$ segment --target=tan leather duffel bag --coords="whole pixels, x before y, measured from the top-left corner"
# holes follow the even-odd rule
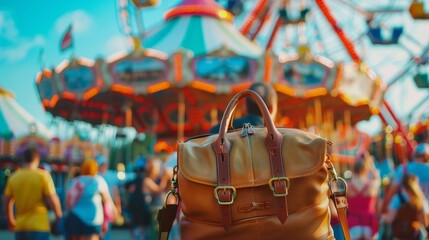
[[[341,183],[346,188],[344,180],[337,177],[327,151],[329,143],[321,137],[301,130],[275,127],[265,103],[254,91],[246,90],[237,94],[230,102],[221,121],[219,134],[192,138],[178,145],[178,165],[172,180],[172,189],[167,195],[166,200],[177,200],[172,203],[168,201],[158,215],[160,223],[160,239],[168,239],[168,233],[175,218],[178,203],[183,214],[180,219],[182,240],[197,239],[205,240],[210,239],[290,239],[294,240],[325,239],[334,239],[333,232],[330,223],[331,216],[329,207],[330,195],[334,200],[340,219],[343,223],[343,230],[348,240],[348,228],[346,222],[346,189],[340,192],[330,190],[331,185]],[[255,127],[245,124],[242,129],[227,131],[227,126],[231,123],[234,111],[239,101],[245,97],[252,97],[264,115],[265,127]]]

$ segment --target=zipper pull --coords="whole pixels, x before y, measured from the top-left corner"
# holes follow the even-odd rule
[[[243,126],[240,136],[241,134],[241,137],[245,137],[249,135],[253,135],[255,132],[253,128],[250,123],[244,123]]]
[[[255,131],[252,125],[249,123],[249,128],[248,126],[247,132],[249,135],[253,135],[255,132]]]
[[[242,128],[241,135],[240,133],[241,137],[246,137],[248,134],[247,127],[248,129],[248,123],[244,123]]]

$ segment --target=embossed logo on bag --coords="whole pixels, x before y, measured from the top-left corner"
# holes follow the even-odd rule
[[[239,206],[238,207],[238,212],[243,213],[252,212],[250,211],[257,210],[263,210],[267,209],[272,208],[272,204],[270,201],[260,202],[256,202],[255,201]]]

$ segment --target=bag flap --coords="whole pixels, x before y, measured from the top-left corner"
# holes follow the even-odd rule
[[[269,158],[269,153],[265,141],[267,132],[266,128],[254,128],[255,132],[253,135],[242,137],[239,131],[228,132],[226,136],[231,145],[230,154],[230,171],[231,185],[237,188],[255,186],[267,184],[272,177],[271,165]],[[290,179],[302,177],[316,173],[323,165],[325,160],[327,141],[317,135],[296,129],[282,128],[278,128],[279,132],[283,135],[282,152],[285,174]],[[217,167],[215,153],[212,144],[217,139],[217,135],[194,138],[179,144],[178,155],[179,170],[184,177],[191,181],[207,185],[217,186]]]

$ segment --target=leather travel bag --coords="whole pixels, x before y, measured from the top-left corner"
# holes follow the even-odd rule
[[[349,239],[346,217],[347,202],[345,181],[337,176],[327,151],[331,143],[316,135],[298,129],[276,128],[263,100],[253,91],[245,90],[233,97],[224,113],[220,126],[219,134],[191,138],[185,142],[178,144],[178,164],[172,180],[172,190],[167,194],[164,208],[160,210],[158,217],[160,224],[160,239],[168,239],[168,235],[179,208],[181,212],[180,220],[181,236],[183,240],[231,239],[290,239],[294,240],[325,239],[334,239],[331,223],[330,198],[338,210],[338,214],[346,239]],[[263,115],[265,126],[255,127],[245,124],[242,129],[227,131],[238,103],[244,97],[250,97],[257,103]],[[334,190],[340,187],[332,187],[343,184],[342,191]]]

